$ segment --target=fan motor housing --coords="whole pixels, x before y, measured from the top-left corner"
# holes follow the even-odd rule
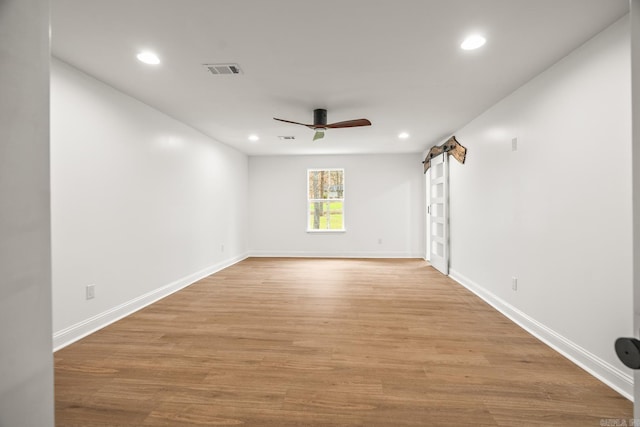
[[[325,109],[315,109],[314,112],[314,125],[326,125],[327,123],[327,110]]]

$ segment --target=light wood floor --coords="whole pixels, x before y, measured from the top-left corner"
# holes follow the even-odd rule
[[[528,425],[599,426],[601,419],[631,419],[632,404],[509,321],[468,291],[419,260],[248,259],[191,286],[56,353],[55,358],[56,425],[61,426],[184,426],[196,425],[316,426],[513,426]]]

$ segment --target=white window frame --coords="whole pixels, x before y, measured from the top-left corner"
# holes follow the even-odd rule
[[[346,190],[346,176],[344,168],[309,168],[306,172],[305,183],[307,197],[306,200],[306,229],[307,233],[342,233],[346,232],[345,198]],[[309,198],[309,176],[310,172],[315,172],[318,171],[342,171],[342,198],[324,199],[313,199]],[[337,202],[342,202],[342,229],[313,229],[309,227],[311,211],[310,207],[312,203],[316,202],[329,203],[332,201]]]

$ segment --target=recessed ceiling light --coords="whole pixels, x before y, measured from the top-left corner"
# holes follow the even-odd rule
[[[409,138],[410,135],[406,132],[400,132],[402,133],[398,134],[398,138],[402,139],[406,139]]]
[[[258,135],[253,134],[248,137],[249,140],[254,142],[259,140],[259,139]]]
[[[483,37],[479,35],[470,35],[464,40],[460,46],[463,50],[473,50],[478,48],[482,46],[486,43],[486,39]]]
[[[160,61],[158,57],[155,53],[148,51],[144,51],[139,53],[138,52],[137,59],[146,64],[152,65],[156,65],[160,63]]]

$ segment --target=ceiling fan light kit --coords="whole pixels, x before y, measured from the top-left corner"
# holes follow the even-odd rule
[[[282,119],[274,118],[274,120],[294,124],[305,126],[316,131],[314,135],[313,141],[323,138],[326,130],[331,129],[354,127],[370,126],[371,122],[367,119],[357,119],[327,124],[327,109],[314,109],[314,124],[306,124]]]

